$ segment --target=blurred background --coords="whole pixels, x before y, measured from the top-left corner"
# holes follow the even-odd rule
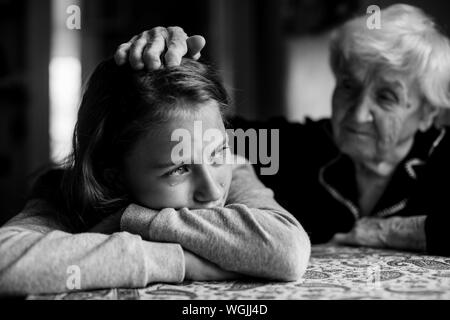
[[[189,35],[198,34],[204,35],[208,43],[201,57],[221,70],[226,85],[233,99],[235,112],[242,116],[253,119],[265,119],[273,116],[282,115],[294,121],[301,121],[308,117],[315,119],[329,116],[331,96],[334,82],[328,63],[328,41],[331,30],[341,22],[357,14],[365,14],[369,5],[376,4],[382,8],[396,1],[342,0],[332,1],[324,0],[136,0],[0,0],[0,225],[21,209],[33,178],[33,172],[52,161],[64,159],[71,147],[71,138],[82,86],[95,66],[103,59],[112,55],[119,44],[127,41],[134,35],[156,26],[181,26]],[[450,2],[444,1],[403,1],[420,7],[433,16],[447,33],[449,21]]]

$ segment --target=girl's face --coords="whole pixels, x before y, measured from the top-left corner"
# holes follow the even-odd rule
[[[124,170],[122,178],[126,188],[136,203],[154,209],[172,208],[179,209],[185,207],[192,209],[208,208],[224,205],[227,197],[232,175],[231,166],[222,160],[230,155],[224,125],[217,103],[213,100],[199,105],[192,106],[192,111],[181,112],[171,115],[170,120],[150,130],[147,135],[139,140],[126,158]],[[204,132],[211,129],[221,133],[221,138],[209,139],[204,139]],[[177,140],[172,138],[175,132],[182,132],[184,139]],[[183,152],[174,152],[180,149],[181,140],[183,144],[188,143],[190,148],[183,148]],[[182,155],[174,157],[174,154]],[[185,110],[190,108],[186,105]]]

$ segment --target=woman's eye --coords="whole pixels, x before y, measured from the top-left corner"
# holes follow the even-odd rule
[[[183,165],[167,173],[167,176],[179,176],[184,174],[189,171],[186,165]]]
[[[353,81],[349,79],[342,79],[340,82],[340,86],[345,90],[350,91],[354,89],[355,87],[355,85]]]
[[[378,94],[378,98],[380,102],[396,103],[397,102],[397,98],[395,94],[389,91],[384,90],[386,91],[382,91]]]
[[[346,80],[345,79],[342,83],[342,86],[347,89],[351,88],[352,87],[352,83],[350,81]]]

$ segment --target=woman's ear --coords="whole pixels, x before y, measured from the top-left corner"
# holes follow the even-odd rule
[[[423,132],[427,131],[433,124],[435,120],[439,113],[440,109],[437,107],[433,106],[426,102],[424,102],[422,106],[422,110],[421,119],[419,125],[419,130]]]

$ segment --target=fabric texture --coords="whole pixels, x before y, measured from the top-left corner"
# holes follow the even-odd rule
[[[312,245],[311,259],[307,270],[302,279],[298,281],[285,283],[270,281],[185,282],[178,284],[168,284],[162,283],[152,284],[144,289],[127,289],[119,288],[104,290],[73,292],[55,295],[34,295],[27,298],[31,300],[47,299],[54,300],[102,299],[109,300],[234,300],[270,300],[274,299],[299,300],[381,300],[450,300],[450,260],[444,257],[412,253],[403,251],[357,247],[337,246],[333,244]]]

